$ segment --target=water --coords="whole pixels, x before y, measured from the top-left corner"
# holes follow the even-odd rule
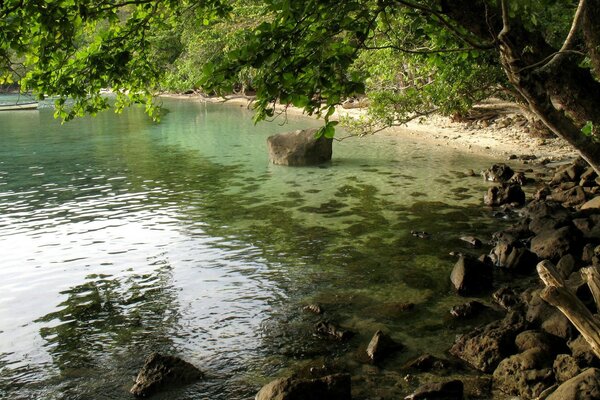
[[[465,301],[451,293],[448,277],[455,259],[447,254],[452,250],[467,251],[457,238],[464,233],[496,231],[498,224],[480,204],[485,188],[480,178],[464,177],[465,169],[480,170],[493,161],[382,135],[334,143],[334,162],[321,167],[293,168],[269,165],[265,143],[267,135],[315,125],[313,121],[290,116],[285,127],[273,122],[252,126],[250,112],[243,107],[168,100],[165,105],[171,110],[160,125],[150,122],[141,109],[131,109],[119,116],[107,113],[61,125],[44,104],[38,112],[0,112],[0,399],[129,399],[128,389],[145,356],[153,350],[181,356],[207,372],[207,380],[156,396],[160,399],[249,399],[270,379],[322,367],[352,372],[355,398],[367,398],[375,394],[399,397],[411,389],[399,367],[411,357],[426,352],[442,355],[461,328],[448,321],[448,307]],[[407,346],[380,369],[366,365],[362,353],[375,329],[382,329]],[[313,336],[313,326],[324,317],[358,333],[349,343],[336,343]],[[322,318],[302,311],[302,306],[317,301],[326,311]],[[430,232],[429,240],[412,237],[410,230]],[[414,310],[402,311],[402,303],[414,302]]]

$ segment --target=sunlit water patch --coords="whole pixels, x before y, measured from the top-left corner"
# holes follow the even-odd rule
[[[442,355],[459,328],[447,320],[447,308],[462,301],[450,292],[448,276],[454,260],[447,254],[453,250],[467,251],[457,238],[464,233],[495,231],[497,224],[480,203],[485,186],[480,178],[466,177],[465,170],[487,168],[492,160],[384,136],[334,142],[334,161],[319,167],[292,168],[269,165],[266,149],[267,135],[315,125],[314,121],[289,116],[285,127],[273,122],[252,126],[250,112],[243,107],[167,100],[170,112],[159,125],[150,122],[141,109],[132,109],[119,116],[107,113],[61,125],[46,106],[37,111],[0,113],[0,392],[12,399],[127,399],[132,379],[147,353],[158,351],[178,355],[206,370],[207,380],[157,396],[161,398],[246,399],[271,378],[325,366],[352,372],[358,399],[373,390],[382,395],[397,396],[405,390],[398,367],[409,358],[426,351]],[[360,354],[377,328],[385,330],[407,348],[390,360],[381,371],[365,365]],[[314,336],[314,326],[322,317],[303,312],[303,304],[321,303],[328,319],[358,333],[349,343],[335,343]],[[412,237],[410,230],[428,231],[429,239]],[[405,310],[405,303],[414,303],[414,309]]]

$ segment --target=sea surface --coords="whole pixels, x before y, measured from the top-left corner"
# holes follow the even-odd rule
[[[425,352],[443,356],[457,333],[468,328],[449,320],[448,308],[466,301],[453,293],[448,278],[455,260],[450,251],[474,252],[458,239],[462,234],[478,234],[482,238],[506,224],[481,205],[486,186],[481,177],[469,177],[464,172],[489,167],[495,160],[385,135],[334,141],[334,161],[317,167],[286,167],[269,164],[266,143],[268,135],[319,125],[319,121],[291,115],[255,125],[251,122],[252,112],[243,106],[165,99],[164,106],[170,111],[159,124],[153,123],[140,108],[132,108],[119,115],[109,112],[63,124],[53,118],[51,102],[42,103],[38,111],[0,112],[0,399],[131,399],[128,388],[147,355],[154,351],[180,356],[206,372],[204,381],[158,394],[157,399],[251,400],[263,384],[277,377],[335,371],[351,372],[355,398],[402,398],[419,382],[407,379],[401,367],[408,360]],[[373,333],[380,328],[406,347],[377,368],[366,363],[364,351]],[[322,318],[356,333],[350,341],[341,343],[316,336],[314,327]],[[303,311],[305,304],[320,303],[323,316]],[[423,230],[430,235],[423,240],[410,233]]]

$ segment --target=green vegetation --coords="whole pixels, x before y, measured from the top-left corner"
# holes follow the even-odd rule
[[[117,93],[116,110],[133,103],[145,103],[150,116],[159,117],[151,96],[160,91],[197,89],[209,94],[248,93],[256,94],[256,121],[275,116],[274,103],[291,104],[325,120],[321,133],[332,136],[336,122],[328,120],[337,105],[353,96],[367,96],[371,110],[365,123],[374,130],[435,111],[447,114],[463,114],[476,102],[496,92],[520,102],[550,129],[573,145],[596,169],[600,169],[600,149],[596,129],[600,124],[600,0],[453,0],[293,0],[190,0],[181,2],[170,0],[75,0],[22,2],[10,0],[0,4],[0,83],[20,82],[22,89],[59,97],[56,116],[66,119],[107,108],[109,104],[99,91],[108,87]]]

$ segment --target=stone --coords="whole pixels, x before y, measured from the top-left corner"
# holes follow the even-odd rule
[[[578,336],[577,338],[569,342],[568,346],[574,359],[581,368],[594,367],[600,367],[600,360],[596,357],[591,348],[589,344],[582,336]]]
[[[510,288],[503,287],[495,291],[492,295],[492,299],[499,305],[504,309],[508,311],[521,304],[520,299],[514,290]]]
[[[535,200],[545,200],[551,193],[551,191],[549,187],[548,186],[544,186],[536,191],[533,196]]]
[[[458,318],[463,319],[472,318],[477,316],[483,311],[489,308],[480,302],[476,301],[470,301],[456,306],[454,306],[450,309],[450,313],[454,318]]]
[[[490,187],[484,197],[484,204],[488,206],[499,206],[507,204],[512,204],[523,205],[525,202],[525,194],[520,185],[504,184],[501,186],[496,186]]]
[[[557,309],[554,309],[553,313],[545,320],[541,323],[540,327],[543,331],[555,336],[562,338],[566,340],[570,339],[574,337],[577,331],[573,325],[565,315]]]
[[[319,315],[323,313],[323,311],[322,307],[318,304],[309,304],[303,307],[304,312],[305,311],[313,313]]]
[[[481,240],[476,237],[466,235],[468,236],[462,236],[461,235],[460,240],[468,244],[473,248],[480,248],[482,245],[483,244]]]
[[[518,396],[529,399],[538,397],[540,394],[554,383],[553,371],[550,367],[548,359],[544,354],[543,350],[534,348],[512,356],[501,361],[493,374],[493,386],[507,395]]]
[[[495,265],[497,266],[514,272],[526,274],[534,270],[538,260],[536,255],[527,248],[509,244],[505,242],[499,242],[492,251],[492,254],[495,255]]]
[[[374,334],[367,348],[366,352],[368,356],[372,363],[376,364],[380,362],[387,357],[392,353],[401,349],[402,345],[396,342],[388,335],[379,330]]]
[[[450,367],[451,363],[447,360],[442,359],[429,354],[425,354],[409,362],[402,368],[407,369],[414,369],[423,372],[428,372],[433,370],[437,370],[446,369]]]
[[[501,163],[502,164],[496,164],[492,165],[489,169],[483,171],[482,174],[485,180],[493,182],[505,183],[509,181],[514,174],[514,172],[511,167],[505,164]]]
[[[536,348],[541,350],[546,356],[551,358],[560,353],[567,353],[569,350],[566,344],[565,340],[553,335],[551,335],[546,332],[534,330],[529,330],[519,333],[515,339],[515,345],[520,352],[524,352]]]
[[[329,337],[336,340],[343,341],[348,340],[355,335],[354,333],[348,330],[342,329],[327,321],[322,321],[317,324],[315,328],[316,332],[320,335]]]
[[[469,257],[461,256],[452,270],[450,279],[454,287],[460,295],[467,295],[476,294],[491,288],[493,277],[492,267],[476,259]]]
[[[527,324],[521,315],[511,310],[504,319],[487,324],[459,337],[451,348],[449,353],[463,360],[474,368],[483,372],[489,373],[495,370],[501,360],[512,354],[515,349],[514,341],[517,335],[527,328]]]
[[[534,200],[529,203],[523,210],[524,216],[531,219],[547,217],[551,217],[556,219],[565,218],[569,218],[569,211],[561,204],[557,202],[553,201],[548,201]]]
[[[566,207],[573,207],[582,204],[586,202],[586,195],[582,187],[578,186],[565,190],[557,189],[552,192],[552,199],[556,201],[560,202]]]
[[[273,381],[263,386],[256,396],[254,400],[322,400],[326,399],[331,400],[351,400],[351,379],[349,374],[335,374],[316,379],[305,379],[281,378]]]
[[[566,381],[580,374],[582,370],[573,356],[566,354],[559,354],[554,361],[553,365],[553,369],[557,382],[561,383]]]
[[[523,186],[527,183],[527,179],[524,173],[522,172],[517,172],[509,179],[508,183],[515,184]]]
[[[567,254],[561,257],[556,266],[556,269],[560,274],[563,279],[567,280],[571,274],[575,269],[576,265],[576,261],[575,257],[571,254]]]
[[[418,388],[410,395],[405,397],[405,400],[462,400],[464,389],[462,381],[458,380],[454,380],[446,382],[426,384]]]
[[[600,196],[597,196],[589,200],[583,204],[580,208],[581,210],[596,209],[600,208]]]
[[[270,136],[267,140],[269,151],[269,157],[272,162],[279,165],[298,166],[318,165],[331,160],[332,154],[332,139],[325,138],[324,136],[317,138],[315,136],[317,129],[302,130]]]
[[[581,174],[580,179],[583,181],[590,181],[592,182],[598,177],[595,171],[592,167],[588,167],[585,172]]]
[[[541,232],[532,239],[530,245],[531,251],[537,255],[541,259],[557,260],[574,250],[574,245],[577,239],[577,231],[569,226],[568,226],[553,230],[546,230]]]
[[[546,400],[595,400],[600,399],[600,369],[594,368],[590,368],[561,384]]]
[[[130,391],[130,393],[138,397],[146,397],[169,386],[178,385],[186,385],[200,380],[204,375],[200,370],[193,365],[179,358],[172,356],[167,356],[156,353],[152,353],[146,358],[145,362],[137,376],[134,384]]]

